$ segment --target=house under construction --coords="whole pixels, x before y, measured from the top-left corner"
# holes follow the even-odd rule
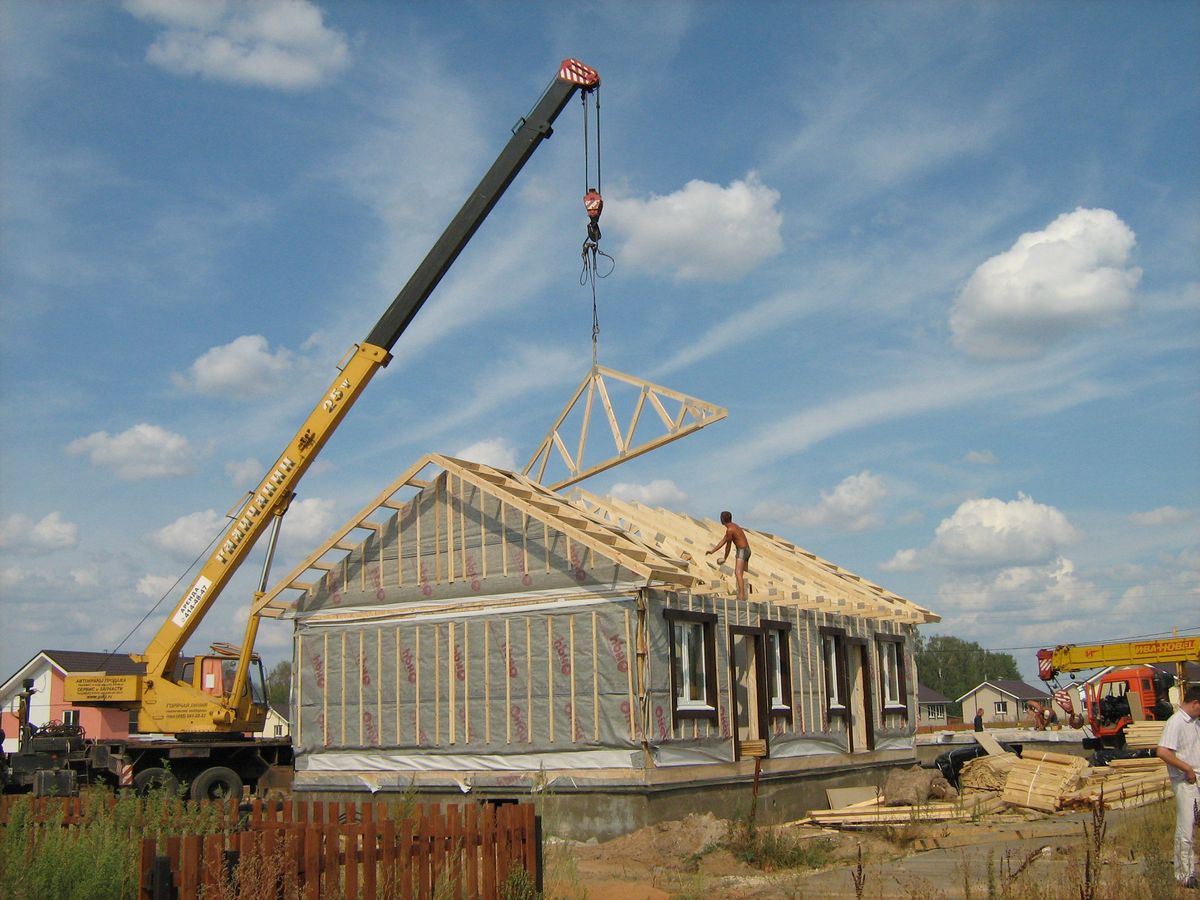
[[[736,600],[732,567],[704,554],[724,533],[718,523],[575,490],[567,497],[523,475],[441,455],[428,455],[387,488],[264,598],[262,614],[294,617],[293,736],[297,758],[294,789],[317,792],[461,792],[495,800],[549,788],[569,811],[563,829],[581,836],[608,837],[693,810],[742,811],[753,791],[764,818],[796,816],[824,801],[812,788],[837,785],[839,772],[913,763],[917,705],[913,655],[915,627],[938,616],[775,535],[746,529],[753,553],[747,572],[748,601]]]

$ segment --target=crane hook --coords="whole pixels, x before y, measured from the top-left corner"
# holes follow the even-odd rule
[[[598,223],[603,209],[603,199],[599,191],[593,188],[588,188],[583,198],[583,202],[589,219],[587,231],[589,239],[595,242],[600,241],[601,235]]]

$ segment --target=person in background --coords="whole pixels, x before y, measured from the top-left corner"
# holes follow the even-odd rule
[[[983,709],[978,707],[973,722],[974,732],[980,732],[984,731],[983,714]]]
[[[1197,784],[1197,771],[1200,767],[1200,686],[1194,685],[1187,688],[1178,709],[1166,723],[1155,754],[1166,763],[1176,801],[1176,826],[1174,840],[1174,872],[1176,879],[1182,887],[1193,889],[1198,887],[1194,855],[1194,831],[1197,808],[1200,803],[1200,789]]]

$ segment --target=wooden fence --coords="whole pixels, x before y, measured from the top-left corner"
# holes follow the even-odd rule
[[[342,897],[346,900],[374,900],[379,897],[427,900],[433,897],[496,898],[510,877],[540,891],[542,882],[541,822],[530,803],[447,805],[276,801],[247,803],[186,804],[189,811],[207,809],[216,833],[141,838],[138,884],[138,900],[185,900],[247,896],[302,898]],[[41,798],[33,800],[34,821],[79,825],[85,820],[89,808],[78,798]],[[22,798],[4,797],[0,799],[0,824],[8,821],[14,803]],[[162,806],[146,808],[146,818],[162,824]],[[183,801],[178,804],[182,822]]]

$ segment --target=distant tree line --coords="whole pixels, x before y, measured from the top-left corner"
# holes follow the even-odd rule
[[[915,657],[920,683],[944,695],[949,701],[949,712],[961,715],[961,707],[954,701],[985,680],[1007,679],[1020,680],[1020,674],[1015,660],[1010,654],[990,651],[973,642],[946,635],[939,635],[926,638],[918,634]]]

